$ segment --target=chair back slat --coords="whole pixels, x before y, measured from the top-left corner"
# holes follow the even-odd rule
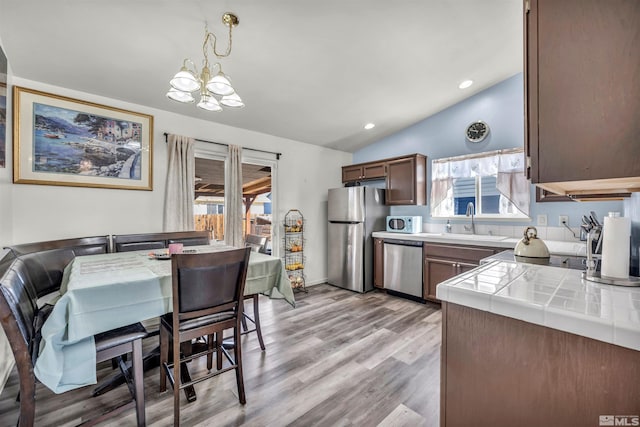
[[[235,308],[243,295],[250,252],[250,248],[200,254],[175,254],[172,258],[174,304],[174,314],[186,313],[204,310],[211,314],[227,310],[231,302]]]
[[[165,243],[163,240],[157,241],[130,242],[118,241],[118,236],[114,236],[114,252],[128,252],[142,250],[148,250],[165,249]]]
[[[181,243],[185,246],[206,245],[210,244],[208,231],[186,231],[184,232],[168,232],[139,234],[113,235],[113,244],[114,252],[122,252],[142,250],[153,250],[167,248],[169,244],[176,243]]]
[[[10,249],[16,256],[56,249],[73,249],[76,256],[81,255],[85,255],[105,253],[109,252],[110,240],[109,236],[94,236],[92,237],[87,237],[36,242],[9,246],[5,248]]]
[[[208,231],[189,231],[185,232],[166,233],[170,234],[167,239],[167,244],[177,243],[181,243],[185,246],[191,246],[208,245],[210,244],[209,233]]]

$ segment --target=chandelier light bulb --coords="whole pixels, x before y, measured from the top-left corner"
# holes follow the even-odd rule
[[[210,79],[206,86],[207,90],[217,95],[224,96],[230,95],[234,93],[234,89],[231,84],[228,78],[221,71]]]
[[[193,103],[195,100],[190,92],[184,92],[176,89],[172,87],[167,93],[166,96],[171,99],[178,102],[185,103]]]
[[[218,111],[222,111],[222,108],[214,97],[208,94],[203,93],[197,106],[202,109],[209,111],[217,112]]]
[[[237,93],[234,92],[233,94],[222,97],[220,101],[221,104],[228,107],[235,108],[240,108],[244,107],[244,104],[242,100]]]
[[[192,92],[200,88],[200,83],[196,77],[184,66],[183,66],[179,72],[171,79],[170,83],[172,87],[181,91],[186,92]]]

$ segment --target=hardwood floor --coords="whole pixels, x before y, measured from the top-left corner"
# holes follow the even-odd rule
[[[183,396],[181,411],[182,426],[439,426],[441,313],[437,304],[422,304],[376,292],[359,294],[326,285],[309,287],[308,294],[296,293],[297,305],[295,309],[282,300],[260,299],[260,314],[267,351],[261,353],[255,333],[243,337],[243,359],[247,405],[238,404],[234,373],[230,372],[196,385],[197,401],[189,404]],[[91,387],[56,395],[38,384],[36,426],[72,426],[112,405],[117,399],[124,400],[128,394],[124,386],[97,398],[90,398]],[[158,394],[159,376],[157,368],[145,373],[146,416],[148,426],[167,426],[172,424],[173,409],[171,391]],[[15,426],[17,418],[17,376],[14,371],[0,397],[0,426]],[[135,425],[135,413],[131,412],[119,420],[114,420],[104,425],[116,427]],[[98,373],[99,379],[111,373],[110,364],[103,364]],[[206,369],[205,360],[191,363],[190,370]]]

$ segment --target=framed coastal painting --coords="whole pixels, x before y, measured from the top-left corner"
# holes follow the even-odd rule
[[[6,126],[7,108],[6,104],[7,100],[7,71],[8,73],[7,59],[1,47],[0,48],[0,168],[6,167]]]
[[[14,123],[13,140],[14,170],[13,183],[71,186],[139,190],[152,190],[152,154],[153,116],[106,106],[20,87],[13,86]]]

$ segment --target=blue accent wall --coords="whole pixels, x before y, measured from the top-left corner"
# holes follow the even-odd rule
[[[421,152],[428,157],[427,179],[430,185],[431,175],[431,160],[441,158],[524,146],[524,105],[523,74],[519,73],[483,91],[413,125],[373,143],[355,152],[353,156],[353,163],[359,163]],[[558,227],[558,215],[568,215],[570,227],[579,227],[582,215],[594,210],[601,219],[610,211],[623,211],[623,202],[557,202],[535,203],[535,187],[531,185],[531,223],[535,224],[537,214],[548,214],[548,226]],[[466,140],[464,132],[469,123],[480,120],[489,124],[490,132],[486,139],[480,143],[471,143]],[[392,214],[411,215],[422,215],[425,222],[446,222],[441,220],[431,220],[429,206],[402,206],[391,208]],[[522,225],[523,221],[515,221],[514,224]],[[508,224],[504,220],[499,224]]]

